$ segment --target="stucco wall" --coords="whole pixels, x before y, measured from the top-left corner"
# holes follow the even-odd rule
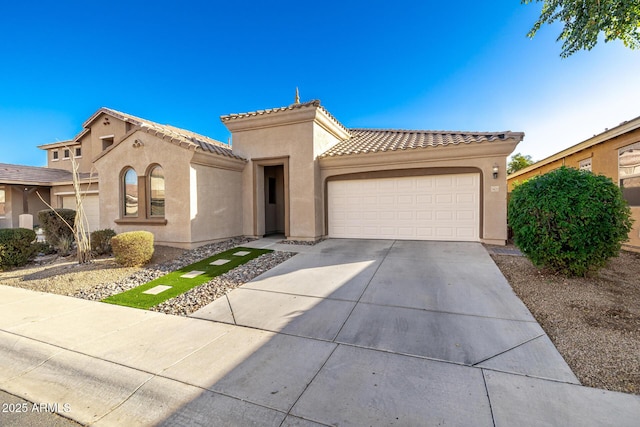
[[[101,228],[112,228],[118,233],[127,231],[144,230],[152,232],[158,244],[177,245],[190,245],[191,234],[190,189],[190,169],[189,165],[193,152],[161,140],[143,132],[138,131],[116,146],[107,154],[97,160],[95,165],[100,178],[100,186]],[[122,219],[121,210],[121,174],[126,167],[133,167],[140,178],[147,175],[150,166],[155,164],[162,166],[165,178],[165,214],[166,224],[157,224],[146,222],[141,218],[139,223],[125,223],[117,224],[117,220]],[[138,139],[144,142],[143,146],[134,149],[133,142]]]
[[[326,206],[326,182],[328,178],[339,179],[340,175],[368,172],[374,172],[378,175],[385,172],[390,176],[402,176],[420,174],[460,173],[465,172],[479,172],[481,181],[480,208],[481,215],[480,234],[481,241],[486,243],[504,245],[507,238],[506,199],[507,195],[506,166],[506,158],[513,150],[517,144],[514,140],[492,144],[488,143],[469,146],[438,147],[420,152],[411,150],[398,152],[377,153],[369,155],[339,157],[335,158],[324,158],[320,160],[321,178],[323,183],[322,202]],[[494,164],[499,165],[499,177],[493,180],[492,173]],[[326,230],[326,216],[322,215],[323,229]]]
[[[516,183],[524,181],[534,176],[541,175],[563,166],[578,168],[581,160],[592,158],[592,172],[610,177],[619,186],[618,163],[618,149],[640,141],[640,128],[633,131],[625,134],[602,142],[575,153],[573,153],[543,165],[533,168],[527,172],[511,175],[508,181],[510,192]],[[632,207],[631,209],[634,222],[633,228],[629,235],[629,241],[627,247],[630,249],[640,250],[640,207]]]
[[[191,185],[190,213],[191,219],[191,241],[195,246],[215,240],[242,235],[242,175],[240,171],[228,170],[218,168],[207,165],[192,164],[190,169]]]
[[[303,239],[314,238],[320,235],[315,223],[316,209],[314,191],[317,179],[313,151],[314,126],[311,118],[305,121],[273,127],[266,127],[233,133],[233,149],[235,153],[251,160],[242,174],[243,214],[243,234],[248,235],[262,235],[264,231],[264,212],[263,199],[264,179],[254,179],[254,164],[255,160],[288,157],[289,179],[288,185],[289,193],[289,237],[293,239],[299,238]]]
[[[23,186],[4,186],[5,191],[6,209],[4,218],[0,218],[0,228],[15,228],[19,227],[19,218],[21,214],[26,213],[33,215],[33,226],[39,225],[38,214],[40,210],[48,209],[47,205],[43,203],[34,191],[30,191],[27,197],[28,203],[28,212],[23,212],[23,194],[22,190]],[[50,199],[49,195],[50,191],[48,187],[38,187],[36,189],[46,202],[49,203]]]
[[[127,231],[146,230],[154,234],[156,244],[190,248],[219,239],[241,235],[241,174],[239,170],[244,164],[226,164],[227,160],[211,154],[198,153],[141,131],[135,131],[95,162],[100,179],[101,228],[112,228],[118,233]],[[165,180],[165,219],[144,217],[140,209],[142,198],[139,202],[139,218],[123,217],[121,213],[121,175],[125,168],[133,166],[139,178],[146,180],[152,165],[160,165],[163,169]],[[135,140],[143,143],[134,145]]]

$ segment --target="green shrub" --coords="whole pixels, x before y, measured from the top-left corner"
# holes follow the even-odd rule
[[[56,210],[47,209],[39,212],[38,216],[40,224],[44,231],[46,241],[63,255],[65,255],[69,253],[74,237],[73,232],[60,217],[64,218],[69,225],[73,228],[75,220],[75,210],[67,209],[54,209]]]
[[[90,236],[91,244],[91,248],[94,253],[98,255],[107,254],[112,253],[111,239],[116,235],[115,231],[111,229],[104,229],[98,230],[92,232]]]
[[[622,242],[626,241],[632,224],[630,210],[619,188],[607,177],[571,168],[563,167],[544,175],[533,178],[515,187],[511,194],[508,207],[509,223],[513,230],[515,244],[536,266],[548,268],[556,272],[571,276],[583,276],[604,266],[609,258],[618,255]]]
[[[4,270],[25,265],[34,258],[37,253],[37,247],[33,244],[36,238],[36,234],[33,230],[19,228],[15,229],[0,229],[0,268]]]
[[[117,263],[124,266],[141,266],[149,262],[153,255],[154,251],[154,237],[152,233],[145,231],[134,231],[122,233],[111,238],[111,243],[114,256]]]

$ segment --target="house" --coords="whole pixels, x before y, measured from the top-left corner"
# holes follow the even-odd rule
[[[623,195],[629,204],[634,222],[633,227],[629,235],[629,240],[623,247],[629,250],[640,251],[640,117],[624,122],[617,126],[570,147],[516,172],[507,177],[510,192],[518,182],[522,182],[532,177],[543,174],[564,166],[586,170],[609,177],[622,188]]]
[[[525,135],[519,132],[467,132],[354,129],[347,129],[316,100],[278,108],[222,116],[221,120],[232,134],[232,146],[186,130],[156,123],[107,108],[101,108],[83,124],[83,130],[71,141],[40,146],[47,151],[48,168],[69,169],[68,157],[79,157],[80,172],[97,174],[98,182],[92,183],[86,199],[99,206],[91,228],[112,228],[118,232],[147,229],[153,233],[158,244],[189,248],[232,236],[259,236],[278,233],[291,240],[313,241],[325,237],[468,241],[502,244],[506,242],[506,158]],[[67,188],[57,181],[51,184],[51,205],[64,206]],[[0,190],[4,178],[0,172]]]
[[[14,228],[21,227],[30,228],[35,225],[39,225],[37,214],[40,210],[47,209],[49,204],[55,207],[65,207],[75,209],[75,203],[71,170],[25,166],[0,163],[0,228]],[[82,173],[79,177],[86,196],[86,214],[91,224],[97,225],[97,216],[99,212],[97,193],[97,177],[87,173]],[[94,199],[96,203],[91,203]]]

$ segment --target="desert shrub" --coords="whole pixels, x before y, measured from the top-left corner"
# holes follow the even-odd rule
[[[34,258],[37,253],[37,247],[33,244],[36,238],[36,233],[32,230],[20,228],[14,229],[0,229],[0,269],[4,270],[25,265]]]
[[[119,234],[111,238],[111,244],[115,260],[119,264],[125,266],[141,266],[150,261],[154,251],[154,237],[152,233],[145,231],[133,231]]]
[[[91,249],[96,255],[108,254],[112,253],[111,240],[116,234],[114,230],[110,229],[103,229],[91,232]]]
[[[63,255],[69,254],[74,238],[73,230],[69,227],[73,228],[75,220],[75,210],[67,209],[48,209],[39,211],[38,216],[41,226],[44,231],[46,241]],[[61,217],[70,225],[67,226],[60,217]]]
[[[569,276],[583,276],[604,266],[609,258],[618,255],[622,242],[626,241],[632,224],[630,210],[619,188],[607,177],[571,168],[563,167],[549,173],[533,178],[513,189],[508,206],[508,218],[514,234],[514,243],[537,267],[544,267]]]

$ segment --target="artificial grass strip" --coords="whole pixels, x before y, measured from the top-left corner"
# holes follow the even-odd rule
[[[213,278],[262,255],[273,251],[270,250],[240,247],[236,247],[192,264],[149,282],[126,291],[103,299],[103,302],[137,308],[148,309],[188,291],[193,288],[208,282]],[[156,295],[142,293],[159,285],[172,287]],[[193,278],[185,278],[180,276],[196,270],[205,272]],[[227,263],[220,265],[210,265],[217,259],[229,259]],[[248,251],[248,255],[240,256],[232,255],[240,251]]]

